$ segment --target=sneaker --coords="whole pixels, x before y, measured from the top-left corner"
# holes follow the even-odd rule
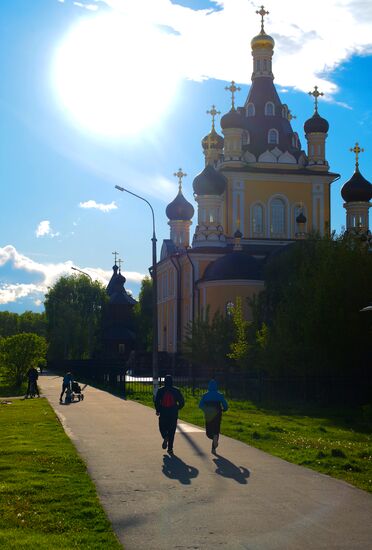
[[[212,445],[215,450],[218,446],[218,435],[214,435],[213,438],[213,443]]]
[[[174,455],[174,453],[173,449],[168,449],[168,451],[167,451],[169,455],[172,455],[170,456]]]
[[[167,447],[168,442],[168,438],[164,438],[162,445],[162,449],[166,449]]]

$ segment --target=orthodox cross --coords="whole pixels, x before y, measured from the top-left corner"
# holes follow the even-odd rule
[[[255,13],[261,16],[261,33],[264,34],[264,16],[269,14],[269,13],[267,10],[266,12],[263,5],[262,5],[260,10]]]
[[[185,173],[183,173],[182,168],[179,168],[178,172],[175,172],[174,175],[175,177],[179,177],[178,178],[179,191],[181,192],[182,188],[182,178],[187,176],[187,174]]]
[[[119,267],[119,271],[121,271],[121,265],[123,262],[124,261],[119,258],[118,261]]]
[[[111,253],[114,255],[115,259],[115,264],[113,265],[117,265],[117,257],[119,254],[119,253],[115,251]]]
[[[212,117],[212,132],[215,128],[215,116],[221,114],[221,112],[216,110],[215,105],[212,105],[211,110],[207,110],[206,113],[211,115]]]
[[[287,117],[290,122],[292,119],[296,119],[297,118],[294,114],[293,116],[291,112],[288,108],[288,113]]]
[[[316,86],[314,86],[314,90],[307,93],[315,98],[315,112],[319,111],[318,110],[318,99],[319,97],[324,95],[324,93],[318,91],[318,87]]]
[[[357,142],[356,141],[354,148],[350,148],[350,151],[355,153],[355,164],[357,169],[359,166],[359,154],[362,152],[364,152],[364,149],[359,147],[359,143]]]
[[[228,88],[226,85],[225,89],[226,91],[230,91],[232,96],[232,110],[235,110],[235,106],[234,95],[236,91],[240,91],[241,89],[240,87],[236,87],[234,81],[231,81],[231,84]]]

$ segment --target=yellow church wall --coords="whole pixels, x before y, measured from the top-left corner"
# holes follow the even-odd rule
[[[219,310],[222,314],[226,312],[226,307],[229,302],[236,303],[237,297],[241,297],[244,317],[248,320],[252,320],[252,312],[247,299],[252,297],[262,291],[265,284],[261,281],[247,281],[243,280],[239,281],[213,281],[206,283],[199,284],[200,300],[200,304],[202,309],[209,305],[211,318]]]

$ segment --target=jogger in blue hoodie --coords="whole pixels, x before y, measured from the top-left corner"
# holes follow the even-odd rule
[[[217,391],[217,383],[215,380],[211,380],[208,385],[208,392],[203,395],[198,406],[203,410],[205,416],[206,432],[207,437],[212,440],[212,453],[214,453],[218,445],[222,413],[228,410],[228,405],[223,394]]]

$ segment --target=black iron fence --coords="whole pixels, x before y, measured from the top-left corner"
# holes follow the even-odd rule
[[[372,403],[372,376],[366,374],[352,378],[334,377],[269,377],[258,373],[221,371],[193,366],[184,361],[181,365],[173,364],[159,366],[159,383],[163,384],[165,374],[169,373],[173,374],[174,384],[180,388],[185,395],[199,396],[206,391],[211,378],[217,380],[219,388],[227,397],[236,399],[249,400],[259,403],[314,402],[326,405],[330,404],[359,405]],[[76,361],[48,362],[48,368],[54,372],[62,374],[70,370],[76,379],[82,382],[104,388],[124,397],[132,397],[144,395],[151,396],[153,391],[151,363],[137,367],[134,363],[131,369],[121,362],[102,360]]]

